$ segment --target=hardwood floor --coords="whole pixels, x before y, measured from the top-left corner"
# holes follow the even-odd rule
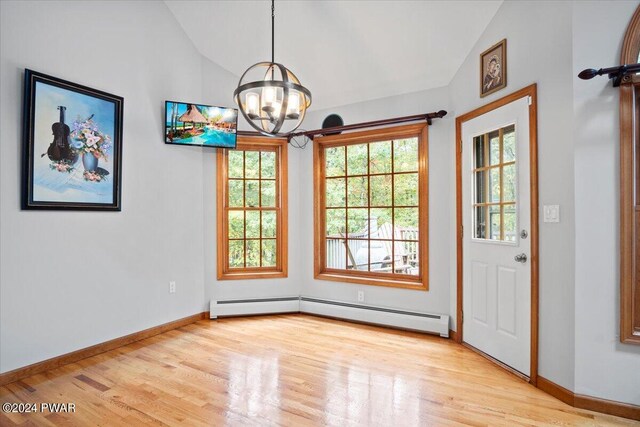
[[[0,388],[0,402],[51,403],[75,403],[76,413],[41,412],[30,414],[0,413],[0,425],[86,425],[133,426],[139,425],[210,426],[228,425],[265,426],[275,425],[296,426],[317,425],[346,426],[552,425],[620,426],[637,425],[634,421],[573,408],[515,377],[463,346],[442,338],[297,314],[202,321],[69,365],[24,379]]]

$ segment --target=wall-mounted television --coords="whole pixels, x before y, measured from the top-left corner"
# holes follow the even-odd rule
[[[238,109],[172,101],[165,101],[165,143],[169,144],[224,148],[236,148]]]

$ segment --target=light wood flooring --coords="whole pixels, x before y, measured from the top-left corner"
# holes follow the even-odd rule
[[[82,361],[24,379],[0,388],[0,402],[75,403],[76,413],[0,414],[0,426],[26,425],[131,426],[142,425],[209,426],[237,425],[246,426],[440,426],[459,425],[490,426],[543,425],[617,426],[639,425],[634,421],[572,408],[508,373],[467,348],[442,338],[303,315],[279,315],[198,322]]]

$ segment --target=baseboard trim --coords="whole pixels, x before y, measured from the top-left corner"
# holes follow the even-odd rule
[[[166,323],[124,336],[55,357],[0,374],[0,387],[8,384],[33,375],[79,361],[132,343],[138,341],[205,319],[209,318],[209,312],[202,312]]]
[[[537,387],[543,391],[571,406],[578,408],[636,420],[640,420],[640,406],[583,395],[575,393],[543,377],[538,376]]]

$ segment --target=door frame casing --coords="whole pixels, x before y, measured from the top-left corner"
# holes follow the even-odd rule
[[[539,296],[539,244],[538,207],[538,160],[537,137],[537,84],[534,83],[509,95],[475,109],[456,118],[456,222],[457,258],[457,287],[456,342],[463,344],[463,238],[462,173],[462,124],[519,99],[530,96],[529,115],[530,199],[530,210],[531,224],[530,228],[531,294],[531,318],[530,369],[529,383],[537,385],[538,367],[538,318]]]

